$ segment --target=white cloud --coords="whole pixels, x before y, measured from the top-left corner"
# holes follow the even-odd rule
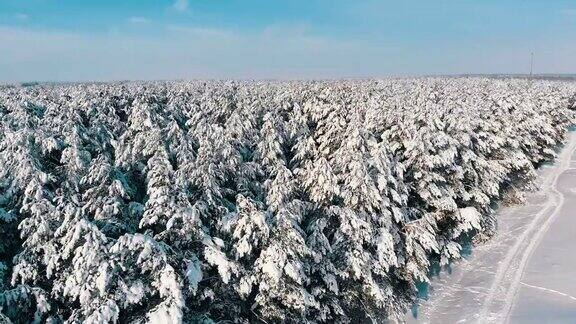
[[[576,17],[576,9],[572,9],[566,8],[568,9],[564,9],[560,10],[560,14],[571,17]]]
[[[22,20],[26,20],[30,17],[26,14],[22,13],[19,13],[15,15],[16,18]]]
[[[537,55],[537,71],[555,73],[567,73],[576,70],[576,46],[561,35],[556,39],[538,40],[538,48],[521,40],[512,44],[502,44],[494,42],[439,43],[437,47],[422,52],[421,48],[399,44],[395,46],[367,42],[360,39],[337,39],[316,35],[307,25],[274,25],[253,33],[199,26],[168,26],[163,30],[158,30],[161,36],[118,32],[110,35],[44,30],[0,25],[0,72],[0,82],[36,80],[73,81],[92,80],[119,80],[213,78],[316,78],[375,77],[389,75],[456,73],[511,73],[525,72],[527,67],[526,54],[533,50]]]
[[[291,23],[287,24],[271,24],[264,27],[261,33],[266,36],[277,36],[296,35],[300,36],[305,35],[310,33],[310,28],[308,24],[300,23]]]
[[[138,24],[144,24],[149,22],[149,20],[143,17],[131,17],[127,20],[131,23]]]
[[[170,32],[177,33],[184,35],[192,35],[200,37],[219,38],[234,38],[237,36],[233,32],[222,29],[215,28],[199,27],[193,27],[173,25],[169,25],[165,28]]]
[[[174,4],[173,3],[173,8],[177,10],[178,11],[183,12],[187,10],[189,5],[188,0],[176,0]]]

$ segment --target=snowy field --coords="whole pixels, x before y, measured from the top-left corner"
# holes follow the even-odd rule
[[[571,319],[575,293],[564,242],[573,235],[574,191],[570,179],[576,176],[572,159],[576,140],[567,130],[575,123],[576,83],[568,81],[472,78],[421,78],[353,81],[264,82],[213,81],[0,86],[0,322],[173,323],[298,323],[402,320],[427,287],[430,299],[414,309],[419,320],[440,323],[464,321],[518,322]],[[505,202],[519,202],[527,190],[540,187],[521,206],[497,208]]]

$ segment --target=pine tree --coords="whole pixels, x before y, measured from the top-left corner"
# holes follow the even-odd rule
[[[497,231],[494,207],[504,200],[519,199],[523,190],[532,186],[538,165],[553,160],[575,118],[574,99],[576,88],[573,83],[533,81],[528,88],[523,81],[476,78],[423,78],[413,79],[275,82],[205,81],[43,85],[32,87],[0,86],[0,322],[82,322],[93,323],[146,322],[188,323],[235,322],[345,322],[400,320],[416,298],[416,284],[429,281],[434,268],[459,260],[463,244],[482,242]]]

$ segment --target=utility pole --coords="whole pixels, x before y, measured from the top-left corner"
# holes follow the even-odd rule
[[[531,52],[530,65],[530,75],[529,73],[530,79],[532,79],[533,72],[533,68],[534,54],[535,53]]]

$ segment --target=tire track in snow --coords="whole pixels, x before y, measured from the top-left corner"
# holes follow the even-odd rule
[[[506,302],[503,312],[505,316],[506,322],[508,322],[511,311],[515,304],[520,284],[522,284],[521,279],[528,262],[534,254],[535,249],[540,243],[548,230],[558,215],[565,201],[565,194],[558,190],[557,185],[560,175],[569,170],[571,158],[576,149],[576,145],[572,140],[572,142],[565,157],[561,161],[560,172],[556,173],[554,179],[553,186],[551,190],[558,198],[558,202],[553,212],[536,234],[536,237],[532,240],[524,253],[520,264],[517,270],[505,300]]]
[[[522,282],[520,282],[520,284],[528,287],[544,291],[566,297],[573,301],[576,301],[576,297],[573,296],[556,290],[538,286],[532,285]]]
[[[561,174],[569,168],[571,158],[576,148],[576,136],[569,134],[570,138],[569,146],[563,150],[560,156],[560,167],[551,174],[545,179],[543,188],[546,192],[547,199],[543,208],[530,223],[527,229],[522,233],[513,246],[508,252],[504,260],[498,267],[495,278],[491,285],[478,317],[480,323],[500,322],[499,319],[505,318],[507,321],[515,300],[524,269],[534,250],[541,240],[558,213],[564,201],[564,195],[556,189],[556,185]],[[503,309],[492,317],[488,317],[490,309],[492,305],[500,287],[504,287],[506,295]],[[520,265],[515,269],[513,262],[520,258]],[[511,282],[507,286],[507,280],[511,277]],[[546,218],[551,208],[553,212]],[[521,253],[524,246],[525,250]]]

